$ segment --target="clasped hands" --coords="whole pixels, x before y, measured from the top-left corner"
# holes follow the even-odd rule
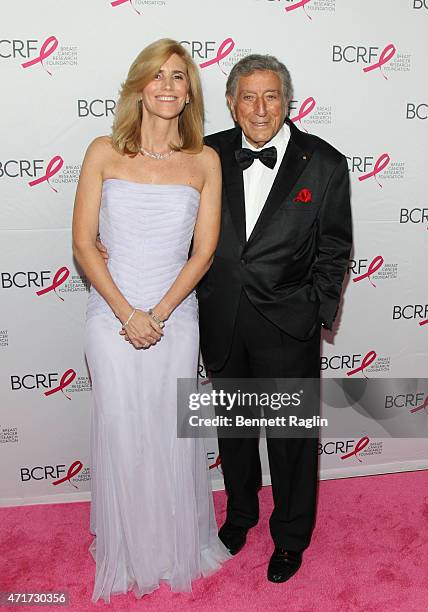
[[[154,345],[160,340],[163,335],[163,332],[161,327],[149,313],[135,308],[135,311],[123,327],[119,333],[123,336],[125,340],[131,343],[135,348],[139,349],[141,348],[146,349]]]
[[[137,349],[141,348],[146,349],[154,345],[160,340],[163,335],[162,329],[158,322],[147,312],[135,308],[135,312],[130,313],[130,317],[128,317],[128,321],[124,321],[122,328],[119,333],[123,336],[126,341],[131,343]],[[106,265],[109,257],[106,249],[97,235],[96,246],[103,259]]]

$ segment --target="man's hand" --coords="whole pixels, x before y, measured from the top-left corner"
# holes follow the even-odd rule
[[[109,258],[107,250],[101,241],[98,233],[96,241],[96,246],[98,250],[102,256],[105,263],[106,265],[107,263]]]

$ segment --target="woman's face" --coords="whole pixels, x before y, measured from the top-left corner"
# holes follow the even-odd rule
[[[142,102],[144,111],[156,116],[166,119],[172,119],[180,114],[189,98],[189,84],[186,65],[183,59],[174,53],[161,67],[158,73],[155,77],[142,91]]]

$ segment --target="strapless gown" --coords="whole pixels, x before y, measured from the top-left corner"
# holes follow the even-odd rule
[[[196,378],[199,347],[197,300],[193,292],[178,306],[166,323],[162,340],[147,350],[137,350],[119,335],[121,324],[102,297],[92,287],[88,301],[85,340],[85,351],[92,381],[93,408],[91,422],[91,459],[92,481],[91,532],[96,536],[90,548],[96,562],[95,584],[92,599],[109,601],[111,594],[133,590],[137,597],[153,592],[163,580],[175,591],[190,591],[192,580],[214,572],[230,556],[218,538],[204,444],[201,439],[176,439],[177,378]],[[187,260],[200,199],[199,192],[190,186],[134,183],[119,179],[107,179],[103,184],[99,223],[101,239],[109,251],[108,266],[113,279],[131,305],[145,310],[155,305],[168,289]]]

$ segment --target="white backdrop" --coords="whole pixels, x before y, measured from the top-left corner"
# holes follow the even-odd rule
[[[2,93],[0,164],[1,212],[0,216],[1,254],[0,393],[0,505],[89,499],[90,484],[88,445],[90,383],[82,352],[82,335],[87,289],[72,261],[70,227],[74,194],[84,150],[95,136],[109,133],[118,89],[132,60],[145,45],[167,35],[185,43],[201,68],[206,100],[206,133],[233,126],[224,99],[225,80],[232,64],[250,52],[272,53],[286,63],[292,75],[295,91],[290,113],[299,128],[319,135],[347,154],[352,182],[355,245],[337,331],[324,336],[322,370],[325,377],[342,377],[356,368],[355,376],[421,378],[427,375],[428,298],[426,281],[428,204],[426,184],[428,105],[427,57],[428,0],[219,0],[211,3],[194,0],[22,0],[3,7],[0,47]],[[323,440],[320,449],[322,478],[428,468],[427,442],[421,439],[368,439],[356,423],[354,435],[342,440]],[[415,419],[425,419],[428,387],[416,397],[396,397],[394,408]],[[215,487],[222,486],[215,442],[208,441],[208,458]],[[269,478],[264,454],[265,483]]]

